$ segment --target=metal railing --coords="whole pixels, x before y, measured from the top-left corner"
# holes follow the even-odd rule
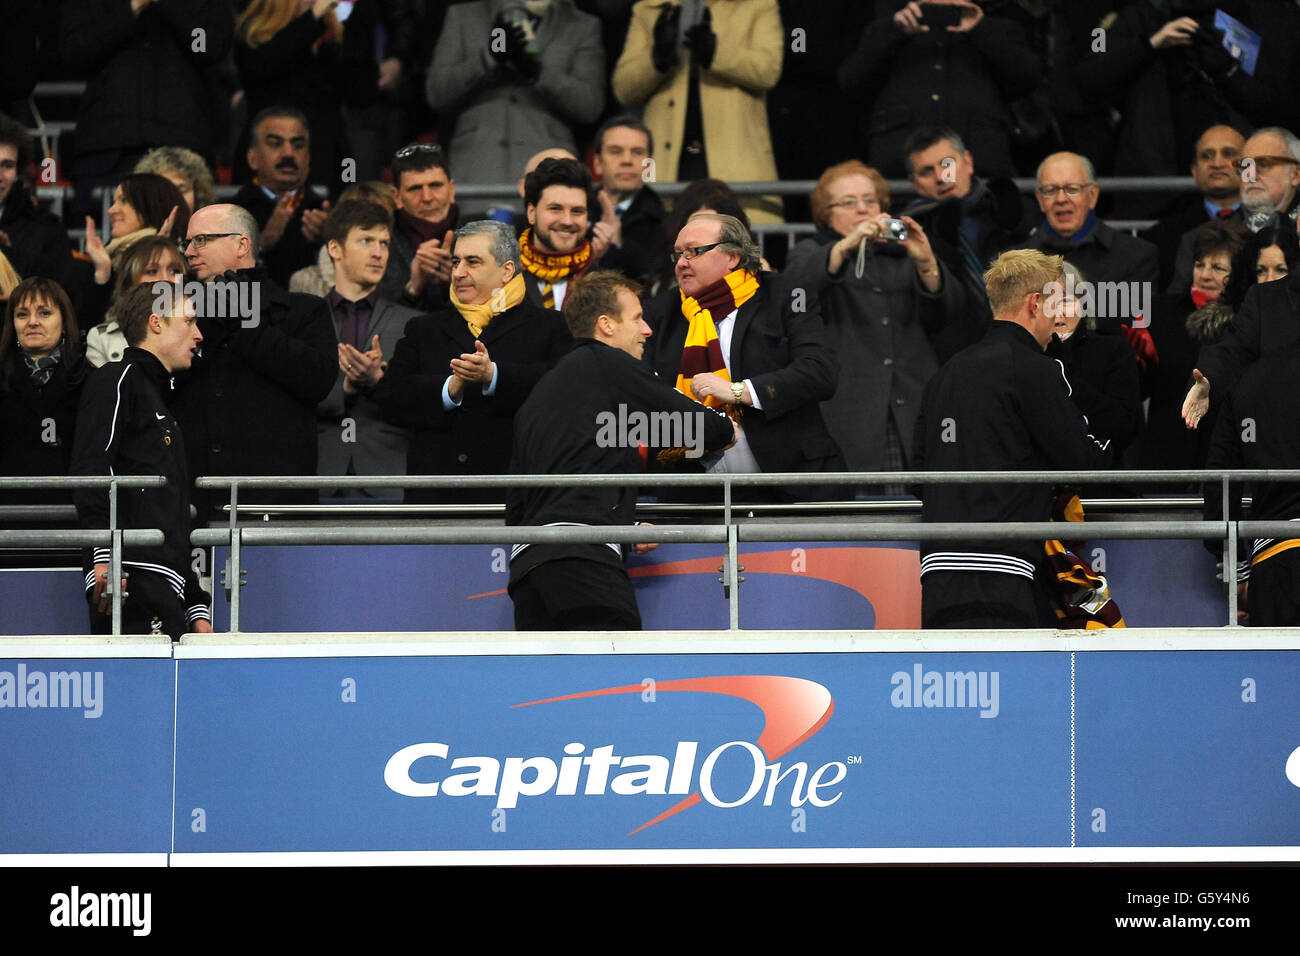
[[[1172,193],[1195,190],[1194,181],[1188,177],[1100,177],[1098,183],[1102,191]],[[729,184],[738,196],[762,195],[808,196],[817,183],[810,180],[786,180],[767,182],[741,182]],[[463,207],[467,200],[482,200],[514,205],[520,202],[516,184],[457,185],[457,195]],[[817,230],[815,224],[808,222],[779,222],[752,226],[762,249],[769,236],[784,236],[788,244]],[[66,205],[76,192],[72,187],[40,186],[36,188],[36,197],[51,204],[51,210],[61,218]],[[109,226],[107,210],[112,201],[113,189],[99,187],[91,193],[100,203],[100,229],[105,232]],[[1157,222],[1149,219],[1129,220],[1106,220],[1112,228],[1135,235]],[[917,194],[909,180],[889,180],[891,196],[908,197]],[[655,190],[669,197],[679,195],[688,183],[654,183]],[[215,195],[219,201],[229,201],[242,187],[235,185],[215,186]],[[68,237],[77,249],[84,251],[84,228],[68,228]],[[1018,178],[1013,181],[1023,194],[1032,193],[1036,186],[1036,179]],[[322,196],[328,195],[324,187],[313,184],[313,191]],[[57,136],[59,130],[50,127],[50,132]]]
[[[167,484],[163,476],[125,476],[22,478],[0,477],[0,492],[15,490],[70,490],[84,488],[107,488],[109,497],[109,525],[108,529],[28,530],[0,529],[0,547],[21,548],[66,547],[110,547],[110,558],[104,593],[109,597],[111,606],[111,634],[118,637],[121,633],[122,601],[125,595],[118,583],[122,580],[122,549],[125,544],[140,547],[159,546],[165,542],[161,529],[122,529],[118,527],[118,489],[124,485],[130,488],[157,488]],[[0,516],[19,518],[32,510],[32,506],[6,506],[0,509]],[[53,506],[63,511],[67,506]]]
[[[720,582],[728,602],[729,629],[739,630],[739,585],[744,582],[738,551],[740,541],[793,541],[1046,540],[1063,536],[1063,522],[987,523],[853,520],[837,516],[835,525],[736,518],[734,489],[803,486],[960,484],[965,483],[1110,484],[1220,482],[1224,518],[1217,521],[1147,520],[1070,522],[1068,528],[1070,539],[1098,536],[1116,539],[1224,539],[1223,567],[1228,599],[1228,625],[1237,622],[1237,539],[1239,535],[1286,536],[1300,530],[1293,522],[1228,521],[1230,481],[1300,481],[1300,470],[1219,470],[1084,472],[871,472],[692,475],[533,475],[458,477],[420,476],[283,477],[206,477],[198,479],[200,489],[229,491],[227,527],[195,530],[191,542],[202,547],[230,546],[225,575],[230,603],[230,631],[239,632],[242,546],[479,544],[692,542],[725,544]],[[240,492],[245,491],[329,488],[502,489],[563,485],[577,479],[585,485],[722,488],[722,525],[544,527],[464,525],[331,528],[241,527]],[[826,502],[821,505],[830,514],[846,503]]]

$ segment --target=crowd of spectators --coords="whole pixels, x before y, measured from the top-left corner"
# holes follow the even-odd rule
[[[1035,249],[1066,262],[1050,346],[1113,467],[1202,467],[1214,419],[1248,366],[1300,337],[1283,319],[1298,313],[1300,130],[1300,4],[1247,0],[886,0],[800,4],[765,0],[62,0],[55,27],[15,25],[0,96],[0,474],[67,474],[82,386],[97,368],[131,359],[118,307],[137,286],[166,280],[195,300],[201,343],[168,383],[190,475],[494,475],[509,470],[515,413],[572,342],[561,315],[572,281],[595,269],[618,270],[638,285],[650,331],[642,360],[687,395],[726,411],[737,423],[738,442],[719,456],[650,455],[647,471],[907,471],[926,383],[991,326],[985,270],[1006,249]],[[34,140],[36,82],[80,78],[87,86],[56,152]],[[773,267],[759,253],[754,226],[811,220],[814,230]],[[1187,175],[1195,190],[1102,193],[1101,177]],[[809,196],[735,195],[729,183],[815,178]],[[457,188],[518,182],[518,198],[457,200]],[[489,489],[434,494],[409,490],[407,501],[504,501]],[[63,221],[35,198],[38,185],[70,188]],[[1104,221],[1115,216],[1157,220],[1140,238]],[[892,198],[887,180],[905,177],[914,196]],[[902,491],[878,485],[834,489],[835,495]],[[96,189],[113,196],[101,236]],[[392,488],[320,493],[396,497]],[[238,187],[229,203],[216,203],[216,184]],[[773,491],[781,499],[812,496],[811,487]],[[1010,179],[1034,178],[1032,202]],[[315,500],[301,491],[262,500]],[[202,521],[214,503],[195,494]]]

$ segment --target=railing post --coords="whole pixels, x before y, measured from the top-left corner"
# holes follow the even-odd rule
[[[1227,587],[1228,599],[1228,626],[1236,626],[1238,622],[1237,567],[1237,523],[1231,519],[1230,505],[1229,478],[1225,475],[1222,479],[1222,514],[1226,523],[1226,536],[1224,553],[1224,580]]]
[[[242,569],[241,558],[241,532],[237,520],[238,486],[237,482],[231,482],[231,509],[229,523],[231,533],[226,585],[230,604],[230,633],[240,633],[240,626]]]
[[[739,630],[739,603],[738,599],[740,582],[738,562],[738,528],[734,523],[728,522],[727,527],[727,549],[725,563],[725,574],[728,600],[729,630]]]
[[[111,614],[111,635],[121,636],[122,616],[122,601],[124,597],[120,588],[122,565],[122,534],[117,525],[117,481],[112,481],[109,488],[110,506],[110,560],[105,582],[105,591],[110,596]]]

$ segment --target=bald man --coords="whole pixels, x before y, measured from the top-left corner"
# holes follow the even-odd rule
[[[1092,164],[1086,157],[1070,152],[1059,152],[1046,157],[1038,168],[1036,196],[1043,218],[1018,248],[1034,248],[1049,254],[1059,254],[1078,269],[1090,283],[1122,283],[1142,302],[1150,302],[1156,291],[1159,273],[1157,248],[1149,242],[1112,229],[1095,215],[1099,189]],[[1126,315],[1097,315],[1099,330],[1115,331],[1120,324],[1133,324],[1137,317],[1131,307]]]
[[[191,271],[203,284],[202,295],[196,297],[203,343],[188,378],[180,382],[173,408],[185,433],[189,475],[316,475],[317,454],[315,408],[332,391],[337,371],[337,338],[327,305],[317,296],[285,292],[256,264],[261,240],[255,218],[239,205],[219,204],[203,207],[191,218],[182,249]],[[296,492],[285,495],[241,495],[241,501],[316,501],[316,492]],[[221,504],[204,493],[194,495],[202,518],[206,507]]]

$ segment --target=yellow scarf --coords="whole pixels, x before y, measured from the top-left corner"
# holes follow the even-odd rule
[[[522,262],[525,270],[544,282],[552,283],[583,274],[592,265],[592,253],[590,241],[585,240],[581,246],[569,253],[549,253],[535,248],[532,242],[531,228],[527,228],[519,238]]]
[[[489,324],[493,317],[517,306],[525,299],[526,287],[522,274],[517,274],[501,289],[495,290],[488,302],[480,304],[462,303],[458,298],[454,284],[450,290],[450,301],[464,319],[472,335],[477,338]]]
[[[695,375],[710,371],[730,382],[731,378],[723,358],[714,317],[724,318],[751,298],[759,289],[758,277],[753,273],[738,269],[728,274],[700,293],[699,297],[690,297],[682,293],[682,312],[689,324],[676,386],[679,391],[691,397],[690,380]],[[709,395],[704,404],[714,407],[728,404]]]

